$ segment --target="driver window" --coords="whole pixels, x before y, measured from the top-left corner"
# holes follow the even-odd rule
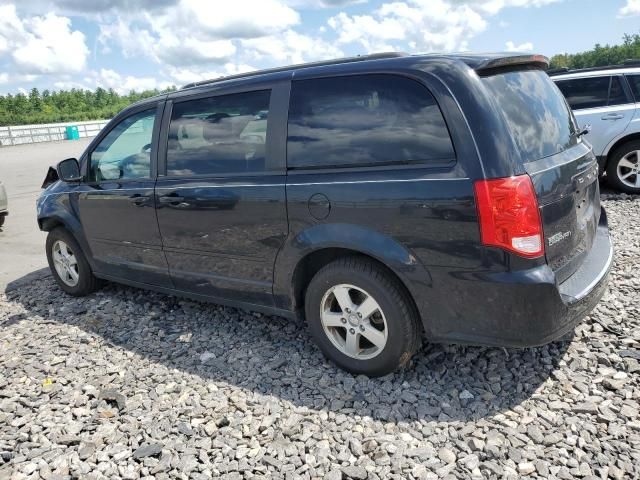
[[[105,138],[100,142],[91,154],[90,169],[90,180],[98,182],[125,179],[149,178],[151,174],[151,158],[152,136],[156,112],[154,108],[133,115],[125,119],[109,132]]]

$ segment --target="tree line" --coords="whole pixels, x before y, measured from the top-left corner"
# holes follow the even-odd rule
[[[22,94],[0,96],[0,126],[51,123],[102,119],[108,119],[114,116],[126,106],[139,100],[166,92],[175,90],[175,87],[161,91],[156,89],[139,92],[132,91],[124,96],[111,89],[98,88],[94,91],[89,90],[77,89],[55,91],[45,90],[41,92],[36,88],[32,88],[28,95]]]
[[[550,68],[561,68],[565,67],[570,69],[579,68],[597,67],[611,65],[621,64],[627,60],[640,60],[640,34],[624,34],[622,44],[614,45],[604,45],[596,44],[593,49],[575,54],[562,54],[554,55],[550,60]]]
[[[49,123],[103,119],[111,118],[126,106],[141,99],[162,93],[159,89],[140,92],[133,91],[126,95],[120,95],[112,89],[97,88],[95,91],[78,89],[54,91],[46,90],[40,92],[37,88],[33,88],[28,95],[22,94],[0,96],[0,126]],[[593,49],[575,54],[557,54],[550,59],[550,68],[581,68],[619,64],[630,59],[640,59],[640,34],[624,34],[622,43],[618,45],[604,45],[596,44]],[[164,91],[175,91],[174,87]]]

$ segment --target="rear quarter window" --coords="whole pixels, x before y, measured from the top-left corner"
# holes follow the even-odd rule
[[[624,105],[630,102],[626,94],[622,85],[622,81],[620,76],[611,76],[611,81],[608,100],[608,106]]]
[[[628,75],[627,78],[629,82],[630,86],[636,102],[640,102],[640,74],[636,74],[638,75]]]
[[[370,74],[295,81],[292,86],[288,128],[288,168],[309,168],[363,166],[421,163],[440,164],[453,162],[455,155],[450,136],[442,114],[433,96],[423,85],[409,78],[393,75],[380,75]]]
[[[577,142],[575,120],[562,94],[545,72],[538,70],[527,70],[525,71],[516,71],[484,77],[485,84],[501,110],[509,130],[520,152],[523,163],[537,160],[563,151]]]

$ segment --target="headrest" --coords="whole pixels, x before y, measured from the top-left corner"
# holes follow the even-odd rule
[[[203,123],[203,136],[207,141],[212,142],[227,140],[232,136],[233,130],[229,115],[225,113],[216,113],[207,117]]]

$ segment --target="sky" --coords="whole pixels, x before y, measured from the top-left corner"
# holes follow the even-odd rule
[[[152,88],[160,88],[262,68],[375,52],[398,50],[412,53],[450,51],[517,51],[541,53],[550,56],[559,53],[584,51],[596,44],[620,43],[622,33],[640,33],[640,0],[255,0],[0,0],[0,94],[27,92],[32,88],[55,90],[74,88],[112,88],[121,93]]]

